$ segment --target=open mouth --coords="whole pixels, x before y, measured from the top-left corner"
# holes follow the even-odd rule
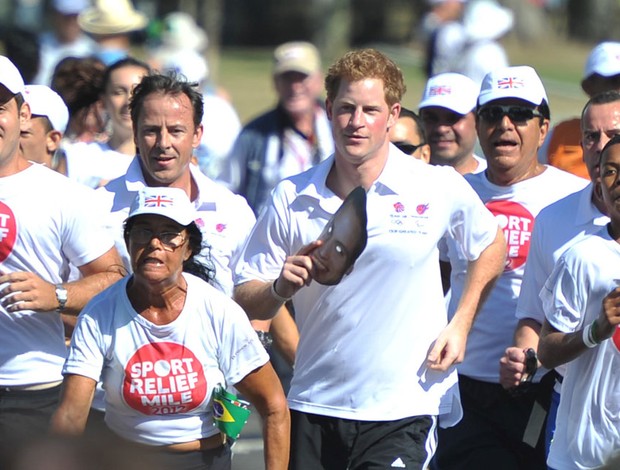
[[[499,150],[511,150],[517,147],[517,142],[513,140],[506,139],[502,139],[495,142],[494,143],[494,147]]]

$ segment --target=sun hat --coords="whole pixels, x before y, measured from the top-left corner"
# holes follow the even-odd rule
[[[174,12],[167,15],[163,20],[163,30],[161,36],[161,40],[164,47],[175,49],[189,49],[197,51],[202,51],[206,49],[208,45],[208,37],[205,31],[197,25],[193,17],[187,13],[183,12]]]
[[[481,106],[491,101],[506,98],[515,98],[524,100],[535,105],[539,105],[544,101],[548,102],[547,96],[544,87],[540,78],[534,69],[529,66],[514,66],[510,67],[504,67],[491,71],[484,77],[478,99],[478,105]]]
[[[419,104],[419,109],[436,106],[446,108],[462,115],[469,114],[476,106],[476,102],[478,95],[478,88],[474,81],[468,77],[464,75],[456,73],[442,73],[432,77],[427,81],[422,98]]]
[[[273,73],[276,75],[291,71],[303,73],[307,75],[320,71],[320,62],[319,53],[315,46],[310,43],[298,41],[285,43],[277,47],[274,52],[274,68]]]
[[[514,13],[509,9],[500,5],[492,0],[477,0],[468,4],[463,16],[463,22],[465,33],[469,40],[479,41],[482,40],[493,40],[501,37],[511,30],[514,22]]]
[[[57,93],[47,86],[43,85],[25,85],[24,100],[29,104],[31,112],[33,116],[44,116],[48,118],[54,130],[64,133],[68,124],[69,116],[69,111],[64,101]]]
[[[89,8],[81,12],[78,16],[78,23],[82,30],[88,33],[105,35],[126,33],[143,29],[147,25],[148,21],[147,17],[142,13],[135,10],[130,0],[97,0],[95,6]]]
[[[11,93],[15,94],[24,92],[24,81],[18,69],[11,61],[11,60],[4,56],[0,56],[0,84],[4,85]]]
[[[53,0],[52,4],[52,8],[63,15],[77,15],[85,9],[91,6],[91,2],[89,0]]]
[[[209,72],[208,64],[203,55],[192,49],[183,49],[179,50],[166,48],[161,48],[155,53],[153,57],[158,64],[159,70],[164,73],[173,72],[185,76],[189,82],[196,82],[200,83],[208,78]]]
[[[166,187],[145,187],[140,189],[131,205],[127,220],[140,215],[159,215],[170,219],[184,226],[190,225],[196,218],[196,214],[195,209],[184,190],[178,188]]]

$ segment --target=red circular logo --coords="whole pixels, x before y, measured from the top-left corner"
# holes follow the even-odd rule
[[[506,265],[504,271],[512,271],[524,265],[529,251],[531,236],[534,224],[534,216],[524,207],[520,204],[510,201],[501,200],[503,201],[491,201],[486,204],[487,208],[493,213],[504,233],[507,244],[507,254]]]
[[[612,337],[612,339],[618,351],[619,350],[620,352],[620,326],[617,326]]]
[[[128,406],[146,415],[159,415],[185,413],[198,407],[205,399],[207,392],[207,383],[202,365],[192,351],[180,344],[169,342],[157,342],[147,344],[138,349],[130,359],[125,368],[125,375],[123,383],[123,397]]]
[[[11,253],[15,243],[17,231],[15,217],[11,209],[7,205],[0,201],[0,262],[4,261]]]

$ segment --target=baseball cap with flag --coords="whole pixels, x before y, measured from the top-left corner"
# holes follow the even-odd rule
[[[145,187],[139,190],[131,206],[127,220],[140,215],[159,215],[170,219],[186,227],[195,220],[196,216],[195,209],[184,190],[178,188],[164,187]]]
[[[29,105],[33,116],[44,116],[48,118],[54,130],[64,133],[68,124],[69,116],[68,108],[62,98],[54,91],[50,88],[44,85],[26,85],[25,88],[24,98]]]
[[[303,73],[307,75],[320,71],[320,60],[318,51],[315,46],[307,42],[296,41],[285,43],[277,47],[274,52],[274,68],[273,73],[276,75],[291,71]]]
[[[427,81],[422,98],[419,104],[419,109],[430,107],[443,107],[462,115],[469,113],[476,107],[476,100],[478,96],[478,88],[473,80],[464,75],[456,73],[442,73],[432,77]]]
[[[8,89],[12,94],[24,93],[24,81],[17,67],[5,56],[0,56],[0,83]]]
[[[541,104],[543,100],[548,103],[548,99],[544,87],[540,78],[534,69],[529,66],[513,66],[496,69],[488,73],[483,80],[478,98],[478,105],[481,106],[489,102],[500,99],[509,98],[514,98],[523,100],[537,106]]]

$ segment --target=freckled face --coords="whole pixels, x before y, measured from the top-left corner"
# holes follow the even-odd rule
[[[386,103],[383,83],[382,79],[366,79],[354,82],[342,81],[333,103],[327,99],[327,113],[331,121],[336,151],[336,158],[342,159],[353,165],[358,165],[379,155],[381,150],[389,144],[388,132],[390,127],[395,123],[400,110],[400,103],[390,106]]]

